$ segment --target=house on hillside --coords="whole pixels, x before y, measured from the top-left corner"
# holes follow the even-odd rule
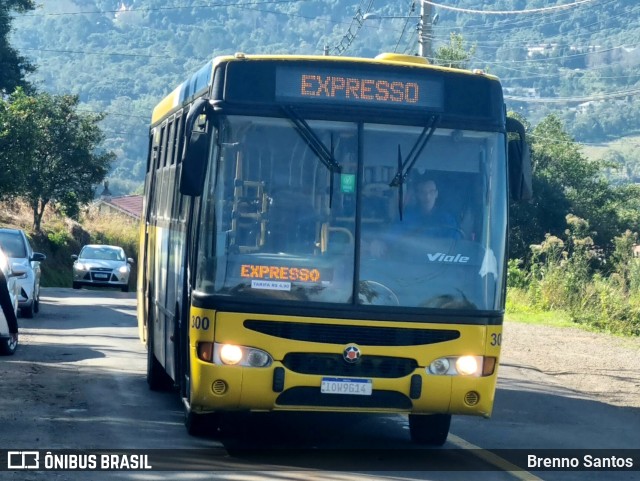
[[[113,197],[108,187],[108,182],[105,182],[103,192],[101,193],[100,198],[93,203],[92,208],[97,214],[106,215],[117,215],[124,216],[136,221],[140,220],[142,214],[143,200],[143,195],[132,195]]]

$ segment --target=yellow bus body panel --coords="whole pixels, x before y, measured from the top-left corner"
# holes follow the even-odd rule
[[[432,361],[440,357],[462,355],[491,355],[499,358],[499,345],[488,351],[486,347],[487,331],[501,334],[502,326],[493,326],[450,324],[420,324],[405,322],[315,318],[288,316],[216,312],[191,307],[191,318],[209,318],[209,329],[190,327],[191,379],[191,406],[195,412],[220,411],[307,411],[447,413],[490,416],[492,409],[498,369],[489,377],[439,376],[428,374],[427,368]],[[417,364],[416,370],[400,378],[384,378],[372,377],[374,391],[382,390],[400,393],[409,399],[411,376],[418,374],[422,379],[421,398],[411,400],[411,406],[405,409],[376,407],[343,407],[312,405],[278,405],[278,397],[289,389],[297,387],[310,387],[320,389],[323,375],[297,373],[286,368],[282,363],[284,356],[289,352],[336,354],[342,355],[345,345],[284,339],[247,329],[242,324],[248,318],[254,320],[363,326],[459,330],[459,339],[432,344],[412,346],[359,346],[363,356],[373,355],[415,359]],[[268,367],[262,368],[218,365],[200,360],[197,355],[197,342],[214,342],[240,345],[261,349],[269,353],[275,361]],[[273,392],[274,370],[277,366],[285,368],[285,381],[283,392]],[[469,392],[477,394],[478,402],[471,406],[464,401]],[[327,374],[326,377],[346,377]],[[219,389],[226,385],[224,392]]]

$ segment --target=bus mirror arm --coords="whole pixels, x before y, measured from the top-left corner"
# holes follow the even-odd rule
[[[524,126],[518,120],[511,118],[507,118],[506,124],[507,134],[512,133],[516,134],[518,138],[508,140],[508,156],[509,186],[512,198],[517,201],[531,200],[533,195],[532,188],[532,173],[530,149],[526,141]]]
[[[200,196],[204,188],[204,183],[208,158],[209,138],[209,133],[199,121],[201,115],[206,115],[213,110],[207,98],[199,98],[191,106],[187,115],[185,129],[186,136],[184,149],[182,157],[182,165],[180,177],[180,193],[184,195],[193,196]]]

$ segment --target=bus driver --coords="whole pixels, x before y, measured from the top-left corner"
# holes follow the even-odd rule
[[[387,252],[389,243],[394,239],[405,236],[420,235],[455,239],[459,239],[463,237],[462,233],[454,215],[441,208],[436,204],[438,197],[438,189],[434,179],[427,177],[420,177],[415,187],[415,196],[416,202],[407,206],[402,219],[397,219],[391,226],[389,230],[384,236],[384,240],[378,239],[372,241],[370,245],[370,254],[375,257],[381,257]]]

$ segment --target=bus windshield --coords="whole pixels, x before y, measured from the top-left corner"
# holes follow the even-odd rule
[[[503,133],[437,127],[422,149],[415,147],[424,136],[425,126],[404,126],[367,123],[306,120],[315,140],[315,148],[290,119],[243,116],[229,116],[221,118],[208,172],[201,217],[196,288],[205,294],[260,299],[421,308],[498,310],[503,306],[500,281],[504,265],[507,202],[505,140]],[[318,156],[319,141],[339,167],[334,169]],[[400,171],[403,182],[392,182]]]

